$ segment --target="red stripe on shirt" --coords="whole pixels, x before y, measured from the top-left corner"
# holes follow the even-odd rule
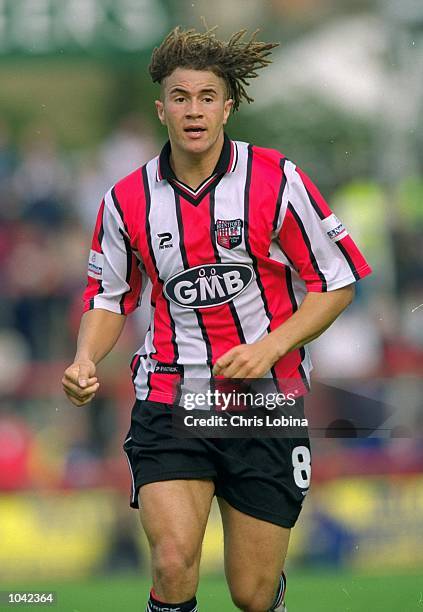
[[[153,286],[151,298],[152,303],[155,307],[154,336],[152,340],[155,347],[160,350],[151,356],[164,363],[174,363],[174,346],[172,340],[171,320],[168,303],[162,292],[162,283],[158,275],[149,245],[151,238],[148,234],[147,211],[147,206],[150,196],[145,166],[137,171],[119,183],[116,187],[122,190],[121,202],[131,201],[130,208],[130,214],[128,214],[129,232],[134,242],[138,247],[145,268],[148,275],[153,282]],[[120,190],[117,194],[119,198]]]
[[[254,158],[252,166],[249,197],[251,202],[260,202],[259,206],[255,205],[249,207],[249,242],[252,253],[256,258],[256,269],[261,281],[268,310],[271,316],[269,331],[273,331],[292,315],[296,308],[289,297],[286,268],[283,264],[269,259],[263,255],[269,252],[270,243],[269,238],[272,234],[274,218],[278,204],[279,189],[283,176],[283,170],[278,163],[282,156],[275,151],[275,164],[260,163],[260,149],[253,148]],[[274,373],[284,389],[287,385],[283,382],[289,378],[297,378],[296,385],[301,377],[298,370],[302,360],[299,349],[289,353],[274,365]]]
[[[149,376],[149,383],[150,389],[147,395],[146,399],[155,402],[163,402],[165,397],[167,403],[173,404],[176,403],[176,399],[180,388],[181,380],[181,375],[168,373],[164,374],[151,372]]]
[[[121,210],[117,210],[122,218],[125,230],[132,239],[124,239],[127,252],[128,263],[126,281],[129,285],[130,289],[122,296],[120,304],[122,314],[128,314],[137,308],[142,287],[142,278],[141,273],[138,267],[139,261],[133,251],[135,242],[134,235],[134,220],[136,222],[143,207],[140,205],[144,199],[139,197],[141,177],[140,169],[138,169],[116,184],[114,188],[114,195],[113,199],[115,204]]]
[[[342,252],[348,263],[356,280],[358,280],[366,276],[372,272],[371,268],[367,263],[364,257],[353,240],[350,235],[347,235],[335,243]]]
[[[197,207],[180,197],[180,208],[184,233],[184,246],[189,267],[193,267],[203,264],[210,264],[216,262],[215,255],[211,238],[206,241],[203,236],[199,236],[198,227],[205,227],[210,228],[210,194],[208,194]],[[224,353],[241,342],[231,312],[230,307],[227,303],[211,308],[198,308],[210,344],[212,364]]]
[[[139,300],[142,287],[142,277],[139,268],[138,269],[139,262],[136,256],[132,252],[131,261],[131,267],[128,281],[131,290],[124,295],[121,301],[121,307],[124,314],[128,314],[136,309],[139,304]]]
[[[300,276],[306,284],[308,290],[321,291],[325,290],[324,284],[313,265],[310,248],[305,239],[306,235],[304,227],[301,223],[294,215],[288,206],[284,219],[281,230],[279,234],[279,239],[282,250],[288,257],[292,261],[294,261]]]
[[[174,337],[172,320],[170,310],[170,305],[163,293],[163,283],[154,269],[151,277],[153,284],[151,297],[152,303],[155,307],[154,322],[154,334],[152,341],[156,351],[149,356],[163,363],[174,363],[176,360]],[[145,257],[149,258],[149,254]]]

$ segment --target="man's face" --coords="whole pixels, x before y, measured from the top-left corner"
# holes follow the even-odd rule
[[[198,154],[205,153],[215,145],[228,119],[233,102],[226,98],[226,88],[224,80],[209,70],[196,70],[184,68],[176,68],[172,74],[165,78],[162,84],[162,100],[156,100],[156,106],[159,118],[163,125],[167,126],[170,141],[173,149],[178,149],[187,153]]]

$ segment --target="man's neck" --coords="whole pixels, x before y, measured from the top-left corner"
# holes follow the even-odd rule
[[[210,149],[202,155],[189,155],[179,149],[172,147],[170,158],[170,164],[178,180],[184,183],[194,190],[212,174],[221,154],[224,142],[224,136],[223,131],[214,145]]]

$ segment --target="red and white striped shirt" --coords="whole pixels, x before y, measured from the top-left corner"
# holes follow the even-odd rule
[[[133,357],[131,365],[137,398],[170,403],[177,402],[186,380],[210,378],[213,365],[219,357],[235,345],[255,342],[279,326],[295,312],[308,291],[323,292],[346,286],[369,274],[371,270],[350,236],[310,179],[294,164],[277,151],[229,140],[226,135],[221,155],[213,174],[195,190],[177,180],[169,164],[170,144],[166,144],[160,155],[116,184],[106,195],[100,206],[89,259],[88,284],[84,294],[85,309],[102,308],[116,313],[129,314],[139,305],[141,292],[148,276],[152,284],[150,326],[143,345]],[[266,376],[294,382],[298,394],[308,391],[311,364],[307,349],[303,347],[291,352],[279,360]]]

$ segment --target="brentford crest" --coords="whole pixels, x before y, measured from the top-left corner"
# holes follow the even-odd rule
[[[243,223],[241,219],[229,220],[222,220],[218,219],[215,226],[217,238],[217,243],[224,248],[231,249],[241,244],[242,240],[242,229]]]

